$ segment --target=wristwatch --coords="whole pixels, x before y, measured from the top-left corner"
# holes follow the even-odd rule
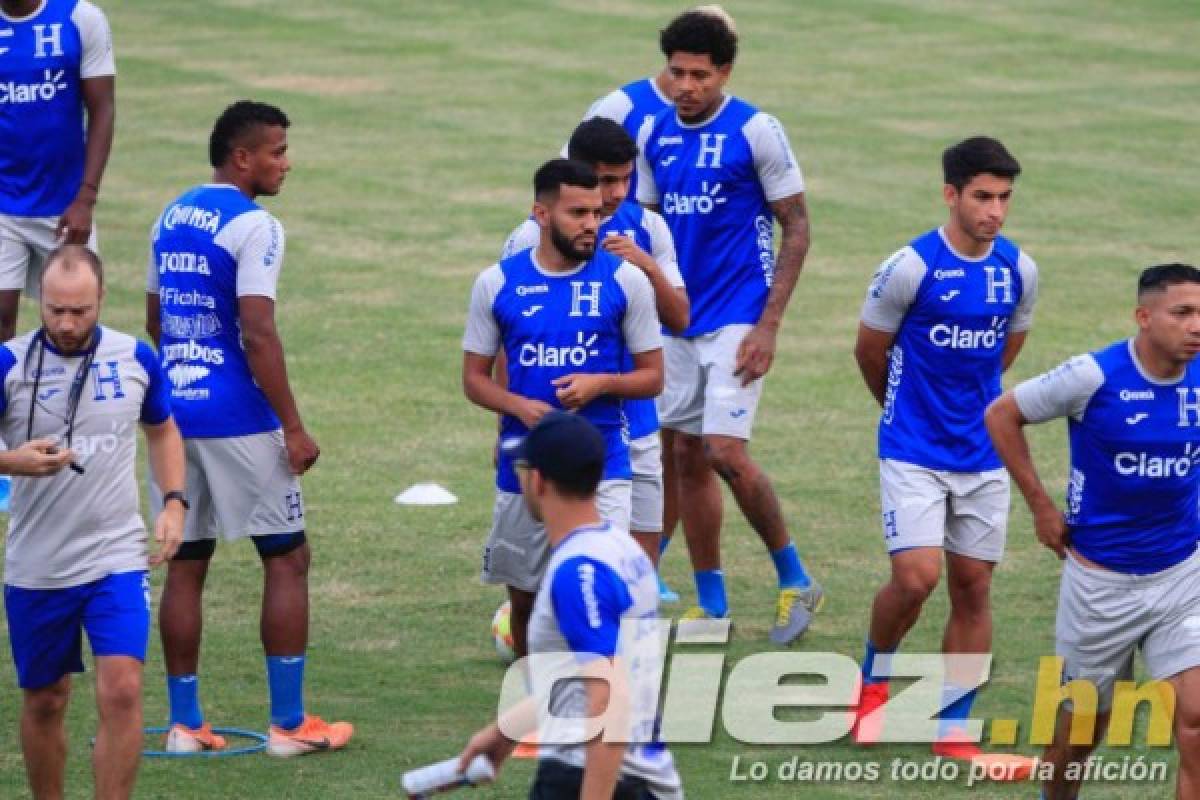
[[[172,490],[163,494],[162,498],[162,502],[164,506],[171,500],[178,500],[185,510],[190,510],[190,505],[187,501],[184,492],[180,490]]]

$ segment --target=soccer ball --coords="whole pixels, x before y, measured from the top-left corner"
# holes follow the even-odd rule
[[[515,659],[514,644],[511,629],[511,606],[509,601],[505,601],[496,611],[491,621],[491,631],[494,644],[498,656],[506,663],[512,663]]]

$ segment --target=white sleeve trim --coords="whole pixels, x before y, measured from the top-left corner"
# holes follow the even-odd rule
[[[1010,323],[1010,330],[1014,332],[1022,332],[1027,331],[1032,327],[1034,310],[1038,294],[1038,285],[1039,273],[1035,262],[1024,251],[1020,251],[1018,261],[1018,269],[1022,282],[1022,295],[1013,313]]]
[[[239,215],[225,226],[214,239],[214,244],[221,247],[233,256],[237,264],[236,296],[262,296],[275,299],[278,280],[284,260],[285,242],[283,227],[273,216],[262,208]]]
[[[71,19],[79,31],[82,47],[80,70],[81,79],[86,79],[116,75],[111,30],[104,13],[96,6],[87,0],[80,0],[72,14]]]
[[[623,90],[618,89],[595,101],[589,108],[583,117],[583,120],[599,117],[609,119],[622,125],[633,108],[633,102]]]
[[[783,128],[776,118],[763,112],[758,112],[744,125],[742,131],[751,149],[754,164],[767,201],[772,202],[805,192],[805,185],[803,175]]]
[[[500,259],[503,260],[538,245],[540,241],[540,228],[534,220],[528,218],[515,228],[506,240],[501,252]]]
[[[925,262],[911,246],[905,246],[883,262],[874,274],[861,310],[860,319],[864,325],[878,331],[896,333],[916,297],[918,290],[927,270]]]
[[[651,255],[671,286],[675,288],[684,288],[685,285],[678,264],[678,260],[671,233],[665,221],[661,215],[646,208],[643,212],[642,225],[649,235],[652,246],[652,251]]]
[[[477,278],[472,289],[462,345],[463,350],[485,356],[495,356],[500,346],[500,330],[494,315],[493,306],[496,298],[504,283],[504,274],[497,263],[483,271]]]
[[[646,147],[653,129],[654,118],[647,118],[639,130],[636,141],[638,150],[638,154],[636,162],[637,178],[637,202],[644,204],[657,204],[659,200],[658,190],[654,180],[654,175],[646,156]]]
[[[653,290],[648,278],[635,266],[625,261],[616,269],[615,278],[625,293],[627,303],[622,326],[624,341],[628,351],[635,354],[646,352],[662,348],[661,324],[658,318]]]
[[[1021,383],[1014,390],[1014,397],[1019,410],[1026,421],[1035,424],[1066,416],[1077,420],[1081,419],[1092,397],[1105,381],[1102,369],[1090,354],[1083,354],[1072,358],[1050,371]]]

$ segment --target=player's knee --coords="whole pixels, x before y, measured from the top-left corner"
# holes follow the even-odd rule
[[[64,680],[51,685],[34,690],[27,690],[24,695],[24,707],[26,714],[38,722],[47,722],[60,718],[65,714],[69,699],[69,685]]]
[[[939,578],[938,571],[929,569],[911,569],[902,571],[894,575],[892,581],[894,586],[905,602],[910,605],[918,605],[923,604],[936,588]]]
[[[702,437],[676,432],[673,436],[672,444],[677,464],[682,472],[688,472],[699,470],[707,470],[708,466]]]
[[[1176,711],[1175,727],[1177,745],[1181,752],[1186,752],[1191,754],[1193,758],[1200,758],[1200,701],[1190,698],[1185,699],[1180,698]]]
[[[110,714],[117,713],[128,713],[140,707],[142,696],[142,679],[140,667],[120,670],[108,675],[97,681],[97,701],[102,713]]]
[[[703,440],[704,452],[709,466],[727,480],[746,474],[748,470],[752,465],[745,442],[727,437],[708,437]]]

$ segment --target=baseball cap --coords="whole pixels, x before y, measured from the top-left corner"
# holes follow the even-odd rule
[[[546,478],[563,487],[579,492],[592,493],[598,485],[603,474],[606,450],[604,439],[596,427],[590,422],[577,414],[559,411],[546,413],[524,438],[510,440],[503,444],[504,451],[518,465],[536,469]]]

